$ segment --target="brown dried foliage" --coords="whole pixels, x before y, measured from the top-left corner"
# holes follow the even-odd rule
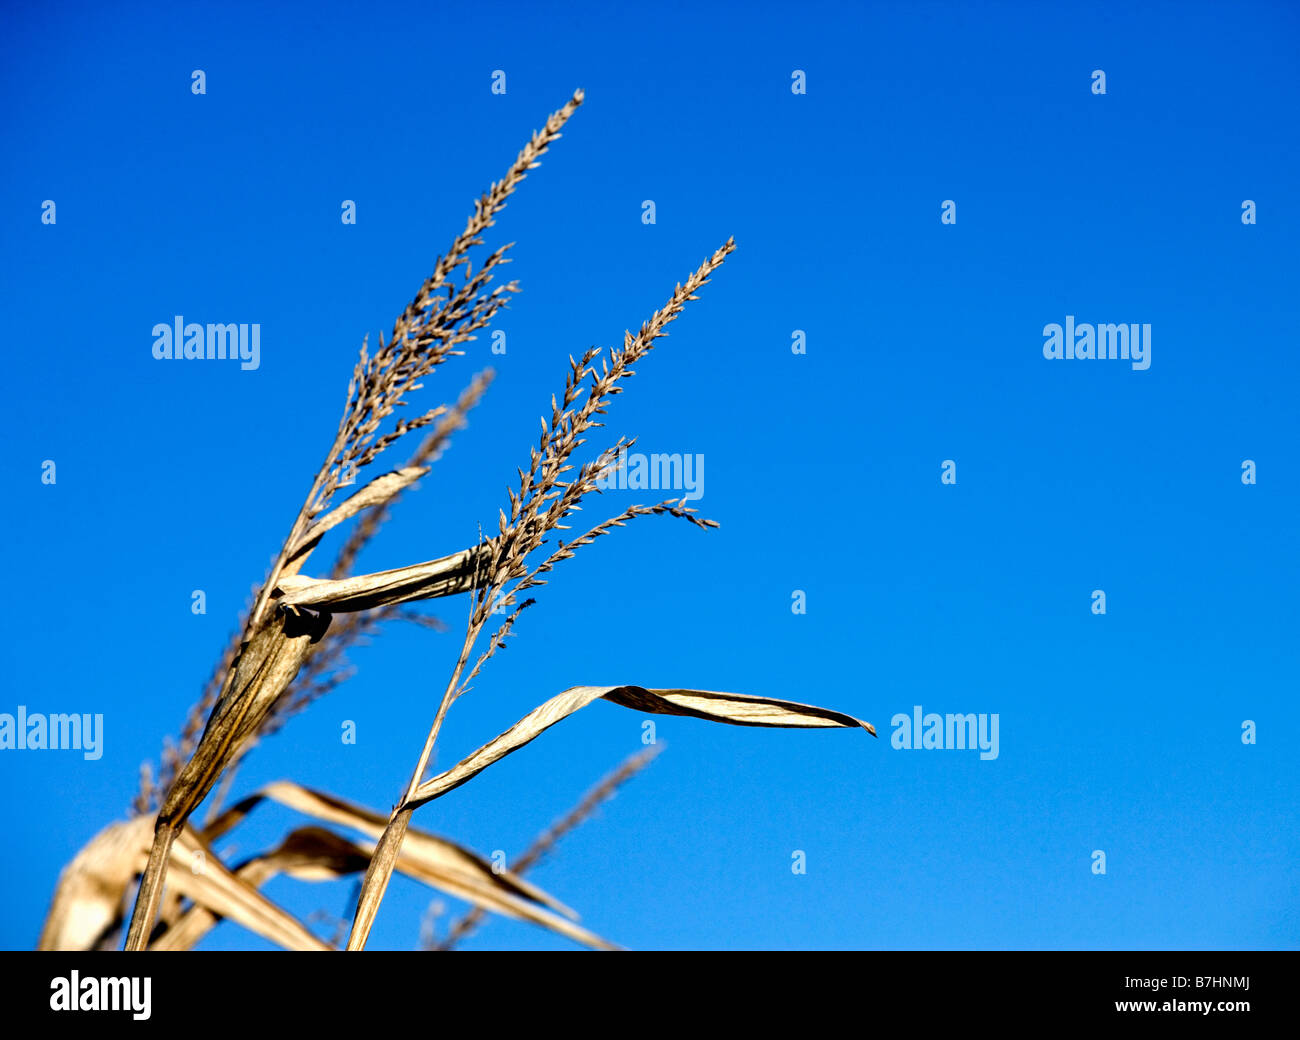
[[[587,462],[575,460],[639,364],[735,247],[731,239],[707,258],[621,348],[569,357],[569,371],[534,447],[492,535],[447,556],[359,576],[353,568],[404,490],[426,474],[490,383],[491,371],[480,373],[452,406],[436,406],[409,418],[395,418],[425,378],[484,330],[518,288],[516,282],[492,285],[511,246],[490,251],[476,270],[470,259],[509,197],[545,153],[584,98],[580,90],[533,135],[503,178],[478,198],[467,223],[373,353],[365,342],[353,372],[340,425],[272,567],[179,735],[164,751],[157,777],[143,769],[135,819],[103,830],[64,872],[42,938],[42,947],[101,945],[120,925],[128,886],[141,877],[125,948],[188,949],[219,920],[228,917],[288,948],[333,948],[259,892],[277,872],[315,881],[365,871],[347,946],[363,949],[394,869],[474,904],[476,909],[448,937],[447,946],[469,934],[483,909],[523,918],[600,949],[612,945],[572,923],[572,912],[513,873],[497,878],[474,853],[410,826],[414,809],[454,789],[598,698],[640,712],[681,715],[744,726],[874,728],[848,715],[790,701],[698,690],[575,686],[550,699],[447,772],[424,778],[446,713],[505,642],[531,598],[520,598],[578,550],[639,517],[668,514],[706,530],[718,526],[679,500],[632,506],[551,547],[633,441],[620,439]],[[399,619],[441,629],[441,623],[409,606],[417,601],[469,592],[471,597],[464,637],[404,794],[386,819],[335,797],[282,781],[222,812],[221,805],[243,755],[352,674],[345,653]],[[266,798],[332,826],[356,830],[376,842],[360,844],[317,825],[291,832],[277,848],[228,869],[210,846]],[[648,760],[648,752],[625,764],[520,858],[525,870]],[[404,466],[374,478],[336,505],[335,497],[400,438],[419,429],[427,432]],[[353,525],[322,579],[301,572],[328,532],[347,522]],[[214,860],[209,872],[181,879],[163,897],[168,865],[199,863]],[[224,774],[202,829],[188,821]],[[496,607],[509,608],[503,624],[486,634]],[[150,840],[147,815],[157,807]]]

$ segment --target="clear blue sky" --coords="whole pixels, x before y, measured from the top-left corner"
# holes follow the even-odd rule
[[[334,431],[360,340],[391,322],[531,131],[581,85],[588,101],[490,233],[490,245],[512,241],[521,294],[501,322],[508,353],[492,358],[486,338],[428,380],[426,406],[452,399],[488,363],[499,377],[470,425],[361,561],[366,570],[398,566],[464,548],[494,519],[573,352],[620,342],[729,234],[739,248],[618,400],[605,433],[637,435],[645,451],[703,453],[710,534],[671,520],[643,519],[562,566],[445,728],[444,767],[570,684],[697,686],[816,702],[872,720],[882,733],[763,731],[660,718],[665,753],[534,875],[599,933],[635,947],[1297,947],[1300,937],[1297,806],[1297,239],[1298,13],[1287,4],[878,4],[40,5],[4,12],[0,216],[6,419],[0,710],[103,713],[104,755],[0,750],[0,945],[33,945],[60,866],[132,800],[139,766],[177,729],[291,521]],[[438,603],[452,633],[396,629],[353,655],[360,674],[256,751],[239,776],[240,792],[284,776],[387,811],[407,780],[457,648],[464,603]],[[416,816],[418,825],[512,857],[640,742],[642,715],[601,702]],[[180,314],[193,321],[261,323],[261,367],[154,360],[151,328]],[[893,748],[891,718],[914,709],[999,715],[999,754]],[[1044,325],[1081,322],[1151,324],[1152,365],[1043,358]],[[428,893],[397,881],[372,936],[375,947],[411,948]],[[277,881],[267,891],[296,912],[351,913],[350,887]],[[246,856],[302,820],[270,808],[218,848]],[[470,946],[568,947],[529,926],[495,921]],[[592,520],[662,496],[614,490],[588,507]],[[210,948],[263,944],[225,925]],[[340,223],[342,200],[356,200],[358,224]],[[191,94],[191,70],[206,71],[207,95]],[[190,613],[193,589],[206,590],[207,615]]]

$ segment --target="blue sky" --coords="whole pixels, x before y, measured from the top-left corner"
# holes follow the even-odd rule
[[[177,729],[291,522],[334,432],[361,337],[389,327],[484,191],[546,115],[582,86],[588,101],[488,235],[490,247],[515,240],[506,354],[492,357],[486,337],[429,379],[420,403],[449,401],[488,364],[498,377],[470,424],[361,560],[367,570],[400,566],[463,548],[494,520],[573,352],[620,343],[728,235],[739,247],[618,398],[604,433],[636,435],[644,451],[703,454],[709,534],[668,519],[641,519],[559,568],[509,645],[451,712],[436,759],[443,767],[575,683],[702,687],[810,701],[870,719],[882,733],[757,730],[660,717],[664,753],[533,875],[596,931],[632,948],[1295,948],[1300,937],[1297,666],[1296,423],[1298,13],[1287,5],[790,4],[124,5],[48,4],[4,13],[0,187],[8,436],[1,456],[6,560],[0,711],[103,713],[104,755],[0,750],[4,947],[33,945],[60,867],[132,801],[139,769]],[[283,776],[386,811],[407,781],[457,650],[465,603],[432,604],[451,632],[396,628],[352,655],[359,674],[255,751],[239,774],[240,793]],[[416,824],[510,858],[641,743],[643,715],[600,702],[417,815]],[[151,327],[181,314],[191,321],[260,323],[261,366],[154,360]],[[1044,325],[1081,322],[1150,324],[1152,365],[1044,358]],[[922,711],[998,715],[1000,754],[893,748],[892,718]],[[429,893],[399,879],[380,915],[371,946],[411,949]],[[351,887],[275,881],[267,892],[297,913],[351,914]],[[265,848],[301,818],[269,808],[218,847],[237,858]],[[532,927],[497,920],[469,947],[567,948]],[[587,506],[591,520],[664,496],[614,490]],[[207,939],[214,950],[264,945],[228,924]],[[207,94],[191,94],[191,70],[206,71]]]

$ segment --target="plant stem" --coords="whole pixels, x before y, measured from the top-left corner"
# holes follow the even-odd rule
[[[375,849],[362,884],[346,949],[350,951],[363,951],[390,880],[415,806],[415,800],[447,711],[452,701],[465,666],[485,623],[474,610],[458,660],[446,687],[406,792],[392,814],[389,822]]]

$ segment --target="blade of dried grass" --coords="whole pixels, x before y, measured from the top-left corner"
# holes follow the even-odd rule
[[[734,725],[787,728],[863,728],[874,736],[876,732],[872,724],[830,709],[778,699],[691,689],[649,689],[637,686],[575,686],[543,703],[503,733],[448,770],[419,785],[408,804],[416,808],[460,786],[491,765],[534,740],[553,725],[596,700],[603,699],[645,713],[687,716]]]
[[[354,843],[324,828],[309,827],[295,830],[272,852],[252,859],[232,871],[242,884],[256,889],[281,873],[303,881],[328,881],[359,873],[367,867],[374,846],[369,843]],[[449,878],[439,865],[431,865],[417,848],[407,845],[397,869],[408,876],[472,903],[479,912],[489,911],[538,924],[594,949],[612,949],[605,940],[511,891],[511,878],[498,879],[485,862],[479,879]],[[195,904],[149,946],[151,950],[190,950],[224,916],[207,905]]]
[[[138,853],[149,845],[153,820],[147,816],[138,817],[107,826],[93,837],[64,868],[60,875],[37,945],[37,950],[92,950],[121,924],[126,893],[136,877]]]
[[[394,864],[397,871],[487,910],[540,925],[594,949],[618,949],[614,945],[574,923],[578,914],[543,890],[508,870],[497,871],[485,858],[453,842],[416,828],[410,830]],[[388,818],[334,796],[287,781],[277,781],[229,808],[206,832],[209,841],[233,828],[266,798],[322,821],[344,826],[373,837],[382,835]],[[368,843],[358,846],[365,855],[360,867],[367,867],[375,847]]]
[[[230,872],[216,855],[209,850],[190,828],[186,828],[171,850],[172,871],[170,884],[182,895],[221,917],[226,917],[286,949],[301,951],[325,951],[332,948],[313,934],[302,923],[265,897],[259,890]],[[144,867],[142,848],[138,862],[140,868]]]
[[[126,893],[144,865],[150,846],[151,818],[143,816],[108,826],[89,842],[62,873],[37,947],[41,950],[91,950],[122,924]],[[326,949],[301,923],[224,867],[203,838],[187,827],[168,851],[170,864],[173,868],[169,889],[210,913],[230,918],[273,942],[290,949]]]
[[[327,610],[333,614],[373,609],[382,606],[454,595],[474,589],[489,551],[477,546],[435,560],[380,572],[339,579],[320,579],[302,575],[289,575],[279,578],[276,588],[281,595],[281,602],[288,606]]]
[[[429,466],[407,466],[378,476],[338,506],[313,522],[302,535],[297,546],[291,551],[289,564],[301,555],[314,549],[325,533],[366,509],[386,504],[403,490],[429,472]]]
[[[275,781],[229,808],[206,832],[209,841],[225,833],[243,819],[265,798],[316,819],[350,828],[372,837],[379,837],[388,819],[382,815],[329,794],[304,787],[291,781]],[[541,889],[507,871],[494,873],[491,864],[476,854],[453,842],[424,831],[413,830],[410,837],[421,845],[420,862],[440,877],[476,881],[486,878],[491,879],[509,893],[543,904],[573,919],[578,918],[576,913]]]
[[[278,874],[286,874],[297,879],[313,881],[328,880],[358,872],[365,867],[366,859],[363,853],[333,833],[320,828],[304,828],[291,832],[272,852],[254,858],[234,868],[232,872],[242,883],[258,889]],[[190,951],[222,919],[222,915],[199,903],[190,907],[168,928],[149,945],[151,951]]]
[[[297,673],[312,643],[317,642],[329,624],[330,615],[301,614],[278,608],[266,624],[257,631],[236,662],[228,690],[214,708],[199,744],[183,770],[177,776],[155,818],[154,838],[125,945],[128,950],[143,950],[157,912],[172,845],[185,823],[242,743],[255,734],[277,698],[282,694]]]

